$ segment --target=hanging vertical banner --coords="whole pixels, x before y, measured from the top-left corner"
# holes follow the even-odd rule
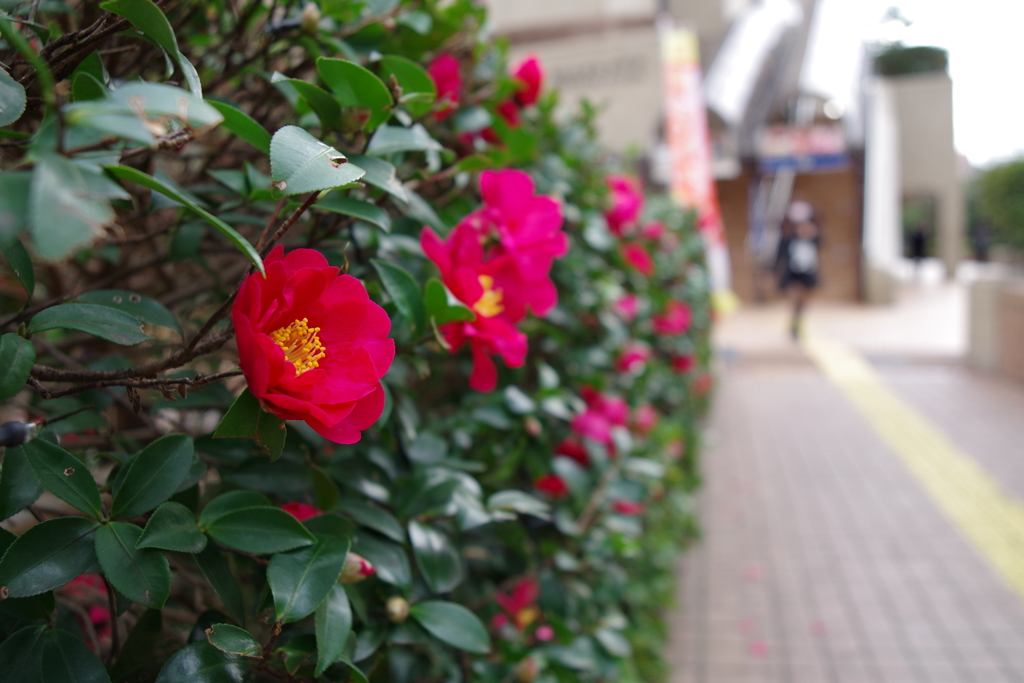
[[[661,40],[665,95],[666,135],[671,161],[670,186],[673,199],[682,206],[694,209],[697,213],[698,227],[706,241],[708,265],[714,291],[725,294],[730,288],[730,270],[728,253],[712,167],[712,161],[706,111],[702,91],[697,36],[692,29],[665,26],[661,31]]]

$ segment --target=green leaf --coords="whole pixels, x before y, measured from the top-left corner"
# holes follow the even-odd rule
[[[81,294],[74,299],[78,302],[106,306],[126,313],[145,323],[170,329],[182,334],[182,330],[174,314],[161,303],[150,297],[126,290],[108,289],[106,290],[95,290]]]
[[[119,681],[140,670],[153,666],[157,655],[156,650],[162,638],[162,614],[160,610],[147,609],[128,634],[115,663],[111,670],[112,680]]]
[[[408,189],[407,193],[408,199],[407,203],[400,205],[408,216],[419,222],[427,224],[436,230],[443,236],[449,232],[449,226],[444,223],[434,210],[430,204],[414,191]]]
[[[393,102],[391,94],[386,85],[374,74],[358,64],[340,59],[321,57],[317,59],[317,70],[321,78],[336,96],[342,106],[353,107],[367,107],[372,111],[365,127],[369,130],[373,130],[390,118]]]
[[[351,632],[352,622],[352,612],[348,597],[343,586],[334,582],[328,595],[316,609],[315,620],[315,631],[318,654],[318,659],[315,675],[319,677],[324,670],[340,658],[344,653],[345,646]]]
[[[110,683],[110,678],[103,664],[94,652],[78,637],[67,631],[55,629],[46,633],[42,643],[42,678],[45,683]]]
[[[243,683],[251,678],[250,665],[242,658],[236,655],[230,655],[219,650],[207,642],[197,642],[189,645],[175,653],[167,662],[154,683]]]
[[[30,341],[12,333],[8,333],[0,337],[0,401],[6,401],[18,394],[24,387],[35,359],[35,351]]]
[[[431,432],[424,431],[420,433],[412,443],[408,445],[407,452],[409,459],[419,464],[435,464],[441,462],[446,456],[448,452],[448,443],[441,437]]]
[[[401,525],[397,519],[392,513],[385,509],[367,502],[352,498],[343,498],[335,505],[335,509],[352,518],[359,524],[374,530],[400,543],[405,543],[405,534]]]
[[[214,521],[227,514],[236,511],[256,507],[275,507],[264,495],[254,491],[239,490],[226,493],[219,496],[208,503],[200,513],[199,526],[205,528]]]
[[[124,479],[113,501],[110,513],[112,518],[126,519],[140,515],[157,507],[175,493],[191,467],[194,451],[192,438],[182,434],[169,434],[151,443],[136,455],[129,467]]]
[[[191,92],[198,98],[202,99],[202,90],[199,77],[195,68],[180,51],[171,25],[167,18],[157,5],[150,0],[109,0],[100,5],[101,8],[125,18],[134,26],[160,46],[178,65]]]
[[[459,551],[448,537],[437,529],[414,520],[409,523],[408,529],[410,540],[417,563],[428,586],[435,593],[447,593],[459,585],[464,578],[464,569]]]
[[[222,544],[234,549],[256,554],[272,554],[306,546],[313,545],[316,539],[304,526],[288,513],[276,508],[259,507],[240,510],[223,515],[212,522],[206,530],[213,539]]]
[[[409,128],[398,126],[381,126],[373,136],[367,148],[367,154],[377,156],[384,156],[400,152],[419,151],[424,152],[430,150],[440,151],[443,147],[435,140],[431,136],[421,124],[416,124]]]
[[[43,439],[33,439],[22,447],[30,465],[44,487],[69,504],[98,520],[103,520],[103,515],[99,490],[90,471],[85,464],[68,452],[58,446]]]
[[[24,111],[27,100],[24,87],[13,79],[5,69],[0,68],[0,127],[6,126],[18,120]]]
[[[310,465],[310,474],[313,488],[314,500],[316,507],[322,510],[326,510],[332,508],[340,500],[340,492],[338,487],[326,472],[321,468],[315,465]]]
[[[162,551],[149,549],[135,549],[143,531],[135,525],[121,522],[112,522],[99,529],[96,534],[96,554],[104,573],[116,589],[134,602],[156,609],[161,609],[169,596],[171,577],[168,561]]]
[[[545,520],[551,520],[550,505],[524,492],[514,489],[496,492],[487,499],[487,509],[491,511],[508,511],[523,514],[527,514]]]
[[[136,545],[137,549],[151,548],[190,553],[199,553],[207,546],[207,538],[199,529],[191,511],[183,505],[175,502],[166,502],[159,506],[150,518],[142,535]]]
[[[209,643],[223,652],[230,654],[260,658],[261,644],[246,630],[229,624],[215,624],[206,630],[206,635]]]
[[[386,290],[400,311],[406,318],[413,329],[418,333],[422,333],[426,325],[426,311],[422,295],[418,283],[407,271],[397,265],[376,259],[371,259],[372,264],[377,271]]]
[[[232,228],[221,220],[200,207],[186,197],[152,177],[136,169],[124,166],[107,166],[106,170],[119,179],[136,183],[158,192],[182,204],[205,219],[212,225],[251,261],[257,266],[261,273],[264,273],[262,259],[250,243]]]
[[[397,178],[395,166],[387,161],[374,157],[357,154],[348,154],[349,162],[363,169],[366,174],[361,180],[366,183],[382,189],[396,198],[404,202],[408,200],[408,195],[404,186]]]
[[[193,555],[204,576],[221,600],[231,616],[238,624],[244,624],[246,615],[242,593],[223,553],[211,543],[201,552]]]
[[[373,203],[336,194],[332,194],[316,204],[314,208],[354,217],[377,226],[385,232],[390,232],[391,228],[390,216],[382,208]]]
[[[474,312],[452,294],[444,284],[435,278],[430,278],[424,288],[424,300],[427,316],[433,319],[438,326],[453,322],[469,322],[475,320],[476,316]]]
[[[94,186],[103,179],[98,172],[74,163],[59,154],[45,152],[40,154],[33,173],[29,197],[29,219],[33,244],[39,255],[50,260],[61,260],[90,244],[116,219],[107,197],[96,197]]]
[[[30,467],[22,447],[9,447],[5,449],[0,472],[0,519],[6,519],[20,511],[37,500],[44,493],[44,488]]]
[[[301,98],[316,114],[320,121],[323,131],[330,129],[340,116],[341,110],[337,101],[330,93],[315,85],[299,79],[288,78],[276,71],[272,76],[271,83],[278,83],[282,82],[290,84]]]
[[[265,154],[269,156],[271,137],[269,132],[254,119],[246,113],[232,105],[224,102],[213,100],[205,100],[208,104],[216,109],[223,117],[222,126],[249,143]]]
[[[287,433],[285,421],[269,412],[263,410],[257,398],[246,387],[224,415],[213,434],[214,438],[254,438],[273,461],[281,456],[286,440]]]
[[[0,249],[18,278],[27,295],[26,306],[33,296],[35,285],[35,278],[34,271],[29,253],[20,239],[14,238],[0,245]],[[4,173],[4,181],[9,180],[12,176],[18,176],[24,179],[22,201],[26,200],[28,196],[30,175],[13,172]],[[10,204],[6,202],[0,190],[0,234],[3,234],[3,211],[9,208]],[[4,182],[0,181],[0,186]]]
[[[91,304],[65,303],[45,309],[33,317],[27,328],[28,334],[34,334],[53,329],[63,328],[78,330],[123,345],[134,345],[152,338],[143,332],[138,319],[126,313],[108,307]]]
[[[3,671],[8,680],[19,683],[42,683],[41,673],[43,653],[43,648],[47,631],[45,625],[23,627],[6,638],[0,645],[0,660],[3,664]]]
[[[415,62],[405,57],[397,55],[384,55],[380,61],[382,79],[386,82],[393,76],[402,91],[402,105],[415,117],[422,116],[428,112],[437,96],[436,87],[428,72]]]
[[[400,545],[380,538],[369,532],[362,530],[358,530],[354,537],[353,551],[367,559],[376,569],[378,578],[386,583],[402,587],[407,587],[411,585],[412,577],[411,569],[406,552]]]
[[[478,654],[487,654],[491,648],[490,640],[485,627],[478,617],[465,607],[459,604],[443,601],[428,601],[411,605],[410,616],[435,637],[457,648]]]
[[[348,162],[345,156],[333,148],[320,141],[301,128],[294,126],[284,126],[275,133],[271,142],[270,154],[273,183],[286,195],[301,194],[337,188],[352,183],[366,174],[362,169]]]
[[[60,517],[40,523],[30,528],[15,541],[0,560],[0,586],[7,587],[9,597],[21,597],[35,595],[62,586],[86,571],[97,562],[92,535],[99,526],[94,520],[76,517]]]
[[[273,595],[277,619],[285,623],[296,621],[310,615],[337,584],[338,577],[343,568],[350,545],[350,539],[326,538],[312,546],[290,552],[273,555],[267,569],[267,579]]]
[[[72,101],[78,102],[102,99],[106,98],[108,94],[108,90],[103,83],[90,73],[79,73],[73,76],[72,87]]]

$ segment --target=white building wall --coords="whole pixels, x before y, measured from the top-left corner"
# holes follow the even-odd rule
[[[864,217],[863,239],[866,294],[868,303],[891,303],[895,293],[895,269],[902,252],[900,129],[891,85],[884,79],[873,77],[867,81],[867,133],[865,143]]]

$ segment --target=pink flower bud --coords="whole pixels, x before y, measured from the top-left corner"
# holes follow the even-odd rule
[[[376,573],[376,569],[366,559],[355,553],[349,552],[346,558],[345,564],[338,578],[338,583],[343,584],[350,584],[359,582]]]

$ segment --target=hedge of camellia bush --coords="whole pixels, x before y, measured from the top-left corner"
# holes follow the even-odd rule
[[[707,279],[692,221],[662,197],[644,194],[628,168],[613,168],[595,141],[592,109],[560,114],[537,59],[509,65],[502,45],[481,33],[484,11],[466,0],[331,0],[323,2],[6,2],[0,21],[0,246],[6,261],[0,282],[0,440],[5,445],[0,476],[0,659],[4,680],[30,682],[425,681],[653,681],[663,677],[664,610],[671,604],[674,560],[694,531],[689,498],[697,483],[698,422],[710,393]]]

